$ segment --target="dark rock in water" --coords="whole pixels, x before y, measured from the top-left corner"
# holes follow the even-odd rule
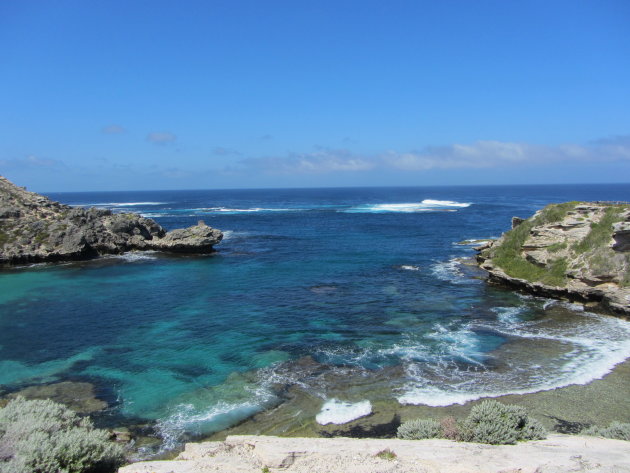
[[[43,385],[31,386],[16,392],[9,394],[6,398],[11,399],[21,396],[27,399],[50,399],[54,401],[65,405],[76,412],[83,414],[88,414],[104,410],[108,407],[107,403],[99,399],[95,396],[93,384],[83,382],[74,382],[66,381],[57,383]]]
[[[93,208],[75,208],[58,203],[38,194],[26,191],[0,176],[0,265],[69,260],[82,260],[108,254],[118,254],[133,250],[155,250],[171,252],[203,254],[213,252],[213,246],[219,243],[224,235],[219,230],[209,227],[202,222],[186,229],[179,229],[167,232],[153,220],[131,213],[113,213],[109,210]]]
[[[117,442],[122,443],[129,443],[132,439],[132,435],[128,427],[117,427],[116,428],[110,429],[111,439]]]

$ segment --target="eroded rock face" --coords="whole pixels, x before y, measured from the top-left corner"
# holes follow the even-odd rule
[[[153,220],[131,213],[113,213],[109,210],[93,208],[75,208],[55,202],[41,195],[27,191],[0,176],[0,265],[50,261],[77,260],[87,259],[106,254],[117,254],[133,250],[153,250],[194,253],[210,253],[223,237],[222,233],[200,222],[197,226],[167,232]]]
[[[614,242],[612,246],[612,250],[623,252],[630,251],[630,210],[624,214],[624,221],[617,223],[613,225],[613,238]]]
[[[481,267],[489,272],[489,281],[544,296],[586,302],[598,302],[601,307],[617,314],[630,315],[630,204],[583,203],[574,205],[557,219],[541,218],[542,214],[553,206],[547,207],[530,218],[519,222],[516,226],[527,225],[529,230],[524,239],[520,240],[520,250],[517,256],[534,266],[550,272],[555,268],[562,267],[562,281],[554,284],[519,274],[509,266],[500,266],[495,259],[504,243],[514,244],[513,232],[509,232],[489,246],[477,248],[479,252],[477,260]],[[597,232],[598,237],[594,239],[593,232]]]

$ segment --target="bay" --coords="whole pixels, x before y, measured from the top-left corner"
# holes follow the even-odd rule
[[[64,380],[90,380],[109,403],[110,423],[154,422],[165,444],[173,445],[186,433],[208,434],[228,427],[282,401],[283,386],[297,387],[308,394],[316,412],[336,399],[356,406],[388,399],[400,403],[442,406],[489,396],[537,391],[588,382],[601,377],[630,355],[630,322],[588,312],[581,307],[530,297],[486,285],[481,272],[463,261],[475,254],[462,240],[495,238],[509,228],[511,216],[527,217],[548,203],[575,200],[629,200],[630,184],[602,185],[163,191],[49,194],[51,198],[71,205],[92,206],[142,213],[169,229],[192,225],[201,219],[226,234],[215,254],[201,257],[164,255],[151,252],[133,253],[86,262],[7,269],[0,272],[0,384],[5,391]]]

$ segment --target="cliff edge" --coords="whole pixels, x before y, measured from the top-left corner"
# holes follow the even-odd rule
[[[487,445],[439,439],[417,440],[384,439],[316,438],[287,438],[260,436],[230,436],[223,442],[187,443],[185,449],[175,460],[139,462],[120,468],[118,473],[249,473],[272,472],[315,473],[522,473],[609,472],[630,472],[630,458],[627,441],[580,436],[550,435],[547,440],[522,442],[516,445]]]
[[[154,250],[170,252],[203,254],[213,252],[213,246],[222,241],[223,233],[206,225],[201,220],[196,226],[167,232],[153,220],[131,213],[113,213],[107,209],[70,207],[15,185],[0,175],[0,265],[71,260],[82,260],[109,254],[118,254],[133,250]]]
[[[599,305],[604,310],[620,315],[630,316],[630,203],[579,202],[548,205],[528,219],[512,218],[512,229],[497,240],[477,248],[479,266],[489,272],[489,282],[505,285],[538,295]]]

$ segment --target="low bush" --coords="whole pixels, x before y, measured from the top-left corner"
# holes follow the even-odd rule
[[[74,412],[62,405],[49,400],[29,400],[19,397],[10,402],[0,410],[0,473],[98,473],[113,472],[123,462],[123,449],[109,440],[109,435],[106,431],[95,429],[89,419],[80,417]]]
[[[604,428],[595,426],[586,429],[581,432],[582,435],[598,436],[606,438],[630,441],[630,423],[626,423],[612,422],[609,426]]]
[[[505,405],[493,400],[486,400],[473,407],[469,415],[462,425],[461,430],[461,439],[466,441],[490,444],[513,444],[518,441],[542,439],[546,438],[546,432],[542,424],[528,416],[524,407],[512,405]]]
[[[400,425],[397,431],[397,437],[402,439],[415,440],[427,439],[440,437],[443,434],[439,423],[431,419],[414,419],[416,420],[407,421]]]
[[[460,428],[456,419],[451,416],[443,418],[440,422],[441,431],[444,438],[457,441],[461,439],[461,435]]]

